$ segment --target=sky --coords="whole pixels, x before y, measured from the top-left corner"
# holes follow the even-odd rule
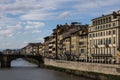
[[[63,24],[67,23],[69,24],[72,22],[80,22],[83,24],[91,24],[91,20],[102,15],[103,14],[109,14],[113,12],[113,11],[117,11],[120,10],[120,0],[0,0],[0,49],[16,49],[21,48],[25,46],[29,43],[45,42],[44,41],[44,37],[51,35],[52,31],[52,29],[56,28],[56,25],[59,24]]]

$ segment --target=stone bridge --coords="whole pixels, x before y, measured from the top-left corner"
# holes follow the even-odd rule
[[[1,68],[10,68],[11,66],[11,61],[17,59],[18,58],[22,58],[27,59],[28,58],[36,60],[40,63],[38,65],[39,67],[44,64],[44,60],[42,56],[40,55],[29,55],[15,54],[0,54],[0,55]]]

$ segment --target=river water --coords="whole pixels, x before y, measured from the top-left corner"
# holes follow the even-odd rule
[[[84,77],[79,77],[68,74],[61,72],[56,71],[47,69],[37,68],[37,65],[32,64],[22,59],[19,59],[15,60],[11,62],[12,68],[8,69],[0,69],[0,80],[89,80],[91,79],[83,78]]]

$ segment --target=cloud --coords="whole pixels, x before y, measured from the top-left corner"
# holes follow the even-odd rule
[[[12,37],[13,35],[13,31],[11,30],[6,29],[8,30],[0,30],[0,36],[7,37]]]
[[[11,3],[10,1],[8,2],[4,2],[4,4],[2,5],[0,5],[0,9],[3,11],[11,11],[9,12],[14,11],[23,11],[34,10],[39,9],[42,7],[35,1],[37,0],[28,0],[30,1],[24,0],[11,0]],[[3,1],[2,0],[2,2],[3,2]],[[7,5],[7,3],[8,3],[8,4]],[[35,6],[35,4],[36,4],[36,5]]]
[[[17,24],[14,26],[7,26],[6,28],[10,30],[10,29],[13,30],[18,30],[24,28],[20,25],[22,24]]]
[[[82,14],[83,13],[87,12],[85,13],[90,12],[94,10],[99,10],[101,7],[101,11],[102,9],[106,10],[108,8],[106,7],[111,7],[118,3],[120,1],[118,0],[81,0],[81,2],[80,0],[76,6],[75,4],[75,9],[79,10],[79,12],[80,10]],[[105,7],[107,8],[104,8]]]
[[[54,18],[53,17],[54,15],[55,17],[56,13],[54,13],[46,11],[37,11],[31,12],[30,10],[30,12],[25,14],[21,16],[20,17],[21,20],[46,20]]]
[[[58,24],[63,22],[76,21],[80,21],[80,20],[85,23],[88,18],[88,17],[92,19],[92,17],[95,17],[100,15],[103,14],[112,12],[114,10],[118,10],[120,6],[119,0],[0,0],[0,37],[1,43],[5,43],[4,40],[4,39],[9,38],[14,36],[15,38],[12,43],[12,40],[10,41],[14,48],[19,46],[19,45],[23,46],[24,43],[22,42],[27,41],[28,43],[31,37],[31,36],[35,38],[31,39],[34,41],[41,41],[41,39],[36,40],[36,35],[39,39],[39,36],[44,36],[48,35],[48,33],[51,33],[51,29],[52,30],[55,24]],[[15,40],[19,37],[21,36],[21,40],[23,41],[19,42],[23,44],[15,44]],[[47,32],[46,33],[38,34],[42,32],[42,31],[46,31]],[[0,46],[5,48],[4,44],[1,46]],[[8,41],[9,43],[9,39],[5,41]],[[81,20],[81,16],[83,20]],[[10,46],[8,45],[10,48],[11,46],[10,44]],[[49,29],[50,31],[47,31]],[[29,36],[29,40],[28,38]]]
[[[17,23],[19,24],[12,25],[6,26],[8,25],[2,26],[0,28],[0,37],[12,37],[15,33],[16,35],[17,30],[21,30],[23,27],[22,28],[21,24]]]
[[[63,19],[70,17],[70,15],[71,13],[67,11],[62,13],[61,13],[58,18]]]
[[[25,30],[26,29],[38,29],[43,26],[45,26],[45,23],[43,22],[35,22],[30,21],[26,22]]]
[[[33,30],[32,33],[40,33],[42,31],[38,30]]]

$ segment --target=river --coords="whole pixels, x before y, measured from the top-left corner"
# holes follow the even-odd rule
[[[0,69],[0,80],[91,80],[86,78],[80,77],[79,77],[68,74],[61,72],[56,71],[47,69],[37,68],[37,65],[30,63],[22,59],[19,59],[15,60],[11,62],[12,68],[8,69]]]

